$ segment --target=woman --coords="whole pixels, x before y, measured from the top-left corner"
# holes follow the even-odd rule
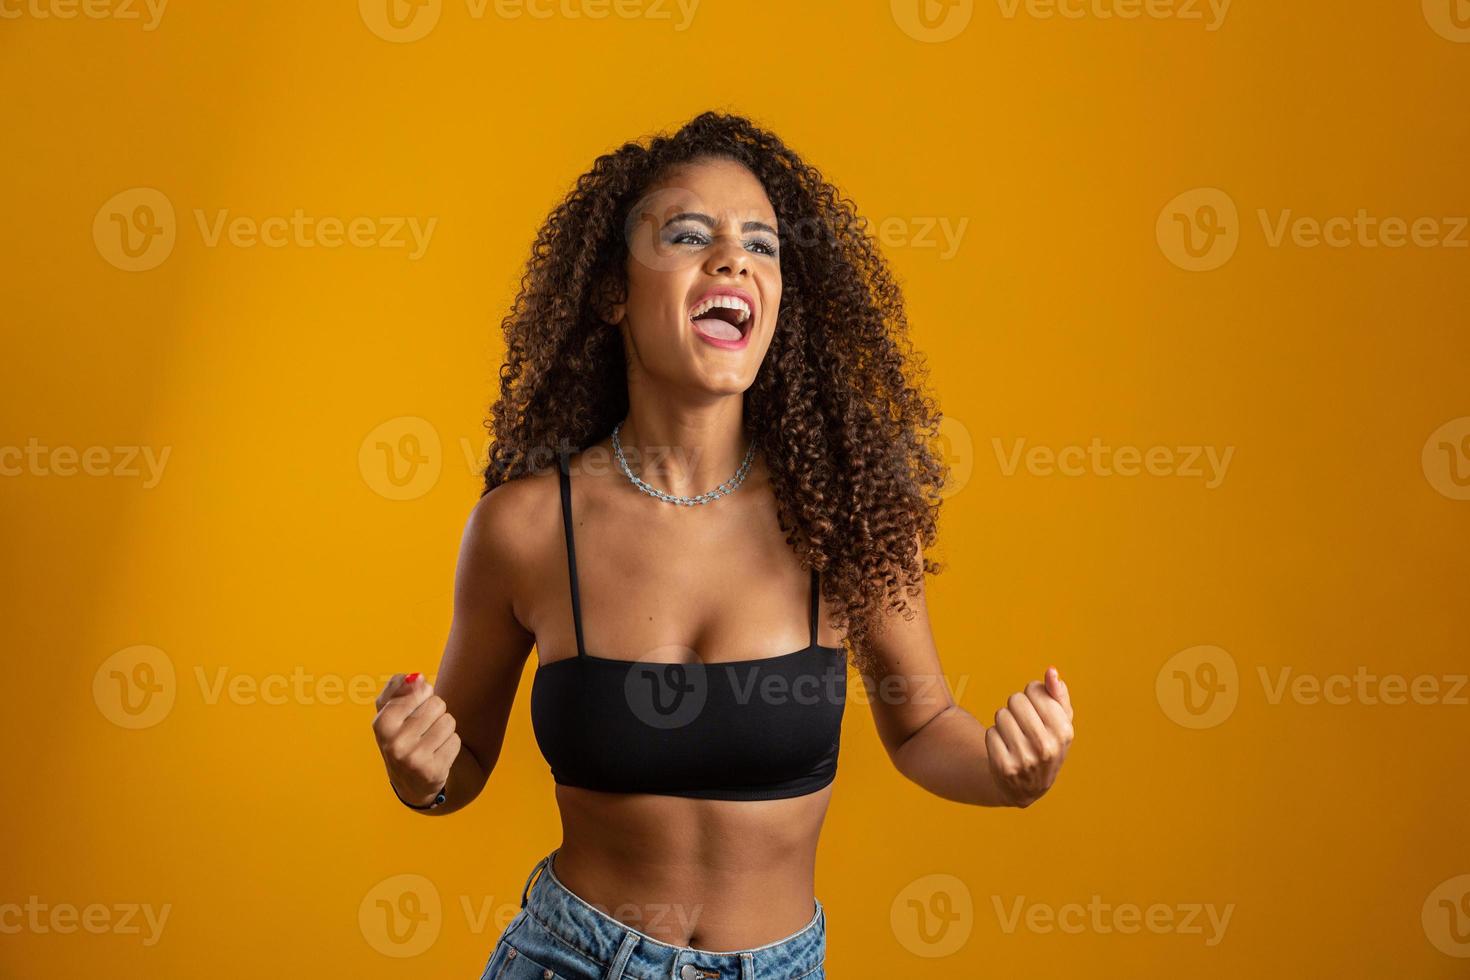
[[[822,978],[826,918],[814,890],[815,851],[835,775],[850,647],[885,747],[900,773],[943,798],[980,805],[1027,807],[1051,786],[1072,737],[1070,698],[1054,669],[1010,698],[989,729],[953,702],[936,653],[923,600],[945,470],[931,446],[941,415],[915,384],[900,291],[849,202],[776,137],[738,116],[704,112],[676,132],[600,156],[543,225],[511,314],[483,494],[467,521],[457,572],[453,622],[436,686],[414,674],[394,675],[379,699],[374,728],[393,788],[405,804],[432,814],[452,813],[476,798],[494,767],[525,660],[539,651],[530,704],[535,737],[555,776],[563,843],[531,868],[520,911],[501,935],[483,972],[487,980],[530,978]]]

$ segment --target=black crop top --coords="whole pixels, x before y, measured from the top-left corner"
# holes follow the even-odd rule
[[[811,575],[810,640],[806,648],[778,656],[708,664],[635,661],[587,655],[584,645],[573,531],[567,455],[560,453],[559,475],[577,655],[539,664],[534,676],[531,697],[533,733],[557,783],[610,792],[630,792],[728,800],[776,799],[805,795],[827,786],[835,779],[846,690],[845,648],[817,644],[819,578],[814,568]]]

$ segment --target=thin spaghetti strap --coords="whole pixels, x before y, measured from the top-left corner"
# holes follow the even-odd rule
[[[571,502],[568,458],[564,449],[558,452],[560,490],[569,573],[571,598],[578,657],[585,657],[579,588],[575,552],[573,527],[571,513]]]
[[[818,618],[819,576],[817,571],[814,567],[811,571],[810,626],[810,645],[815,648],[818,644]]]

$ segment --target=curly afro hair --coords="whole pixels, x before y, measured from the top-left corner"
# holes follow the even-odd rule
[[[913,613],[903,594],[917,595],[923,576],[943,569],[924,550],[935,543],[946,468],[937,446],[941,412],[923,389],[924,365],[909,343],[901,290],[852,203],[778,138],[739,115],[706,111],[673,133],[630,143],[600,156],[550,213],[538,233],[514,303],[502,322],[506,343],[498,397],[485,424],[492,434],[482,493],[553,462],[561,449],[579,451],[605,438],[628,411],[625,353],[620,332],[609,328],[597,311],[625,296],[630,210],[668,170],[700,160],[725,159],[744,165],[761,182],[776,213],[780,238],[782,300],[772,343],[744,402],[744,423],[769,471],[782,530],[805,568],[816,568],[859,672],[876,675],[876,665],[863,646],[889,612]]]

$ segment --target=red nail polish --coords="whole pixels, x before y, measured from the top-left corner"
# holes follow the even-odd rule
[[[404,679],[404,684],[407,685],[411,684],[420,676],[420,672],[412,672],[414,673],[407,674]]]

